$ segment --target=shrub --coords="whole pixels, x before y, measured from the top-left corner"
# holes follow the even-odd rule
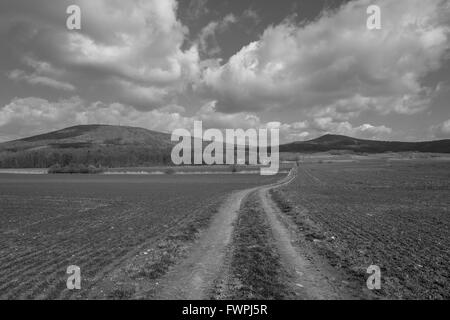
[[[49,167],[48,169],[48,173],[53,174],[51,173],[56,173],[61,170],[61,167],[59,163],[58,163],[56,164],[55,164]]]
[[[101,168],[96,167],[92,165],[87,166],[83,164],[73,164],[73,163],[63,167],[62,168],[59,164],[53,165],[49,168],[47,172],[50,174],[59,174],[63,173],[78,174],[97,174],[103,172],[103,169]]]
[[[175,174],[175,170],[172,168],[166,168],[164,171],[165,174]]]
[[[95,173],[99,173],[103,172],[103,169],[101,167],[97,167],[93,165],[89,165],[88,168],[88,173],[95,174]]]

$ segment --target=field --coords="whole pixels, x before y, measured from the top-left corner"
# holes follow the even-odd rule
[[[205,227],[221,201],[231,192],[275,181],[279,176],[266,177],[246,174],[229,175],[31,175],[0,174],[0,299],[27,298],[64,298],[89,297],[95,290],[98,283],[130,257],[151,252],[157,259],[143,271],[149,277],[161,276],[179,253],[180,244],[193,240],[200,229]],[[82,289],[77,292],[66,290],[66,269],[70,264],[81,267]],[[119,290],[112,293],[112,298],[130,298],[133,293]]]
[[[300,163],[296,180],[290,184],[273,193],[273,197],[284,212],[293,221],[304,236],[304,243],[298,244],[304,247],[310,245],[316,253],[328,260],[333,266],[349,276],[359,288],[364,288],[368,276],[366,272],[368,265],[378,265],[381,269],[381,290],[374,290],[375,297],[395,299],[450,299],[450,211],[450,162],[437,160],[390,160],[345,161],[312,161]]]

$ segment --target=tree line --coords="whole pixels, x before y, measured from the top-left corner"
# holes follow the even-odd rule
[[[5,168],[48,168],[55,165],[63,166],[74,165],[80,165],[102,167],[127,167],[138,166],[167,165],[171,165],[170,149],[164,150],[155,150],[151,148],[127,146],[110,146],[106,147],[91,148],[55,149],[29,150],[13,152],[4,152],[0,153],[0,167]]]

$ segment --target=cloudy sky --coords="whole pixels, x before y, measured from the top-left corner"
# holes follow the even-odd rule
[[[71,125],[96,123],[129,125],[167,132],[180,128],[192,129],[193,120],[202,120],[205,128],[246,128],[279,127],[283,141],[306,140],[327,133],[345,134],[357,137],[393,140],[424,140],[450,137],[450,2],[438,0],[365,0],[351,1],[329,0],[117,0],[0,0],[0,142],[63,128]],[[81,30],[68,30],[66,26],[66,9],[71,3],[81,7]],[[371,3],[381,7],[381,30],[368,30],[366,9]]]

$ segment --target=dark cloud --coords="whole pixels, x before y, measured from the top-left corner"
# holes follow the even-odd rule
[[[187,2],[189,3],[185,13],[186,18],[190,20],[194,20],[198,19],[204,15],[208,14],[209,13],[209,9],[207,7],[208,0],[188,0]]]

